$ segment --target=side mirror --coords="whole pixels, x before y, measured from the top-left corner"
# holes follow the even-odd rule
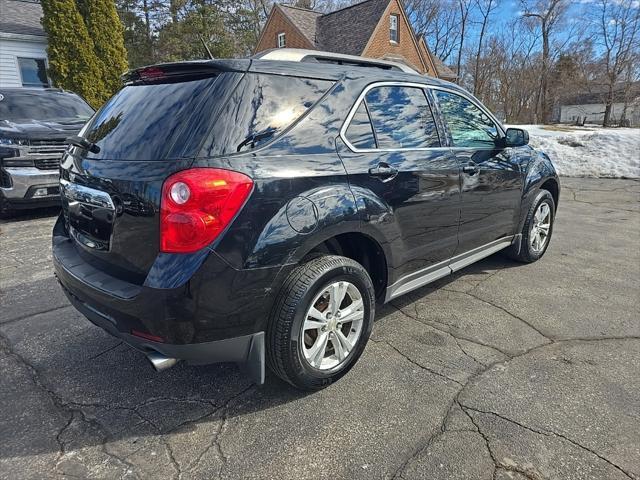
[[[506,147],[517,147],[527,145],[529,142],[529,135],[527,131],[523,129],[515,128],[508,128],[506,131],[506,135],[504,140]]]

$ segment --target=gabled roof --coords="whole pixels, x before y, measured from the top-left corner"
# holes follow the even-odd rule
[[[317,22],[318,36],[316,44],[319,48],[326,51],[343,53],[353,55],[360,55],[363,51],[388,5],[390,0],[367,0],[318,17]]]
[[[437,77],[454,83],[457,78],[456,74],[448,67],[443,63],[441,59],[433,54],[429,48],[422,33],[418,37],[418,43],[421,54],[425,57],[425,61],[432,67]]]
[[[318,17],[323,15],[322,12],[317,12],[312,10],[280,4],[279,7],[292,22],[296,25],[298,29],[312,44],[316,45],[316,20]]]
[[[362,55],[371,40],[378,25],[391,0],[365,0],[360,2],[329,13],[324,13],[297,7],[278,4],[273,7],[280,10],[291,24],[309,41],[311,46],[319,50],[350,55]],[[454,82],[457,76],[438,58],[431,53],[423,39],[414,36],[413,40],[423,65],[427,71],[435,71],[437,77]],[[406,58],[386,56],[391,60],[407,63]],[[409,24],[409,29],[413,32],[411,25],[405,14],[404,20]]]
[[[432,54],[431,56],[432,60],[437,72],[437,76],[444,79],[454,81],[457,77],[455,72],[445,65],[443,61],[438,57]]]
[[[20,34],[25,35],[46,36],[43,28],[40,22],[42,15],[42,9],[39,2],[23,0],[0,0],[0,33]]]

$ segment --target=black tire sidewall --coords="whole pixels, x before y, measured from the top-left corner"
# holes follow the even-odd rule
[[[14,213],[10,203],[9,202],[1,192],[0,195],[0,218],[4,219],[8,219],[12,217]]]

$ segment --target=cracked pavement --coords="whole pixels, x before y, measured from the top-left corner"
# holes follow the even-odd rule
[[[512,480],[569,479],[640,479],[640,181],[565,178],[552,244],[543,260],[531,265],[515,264],[499,254],[379,308],[371,341],[356,367],[338,383],[314,394],[296,392],[270,374],[264,387],[252,386],[234,364],[194,367],[181,364],[159,375],[139,353],[90,324],[68,304],[52,275],[50,241],[55,211],[40,211],[0,223],[0,478],[209,479],[215,478],[476,479]]]

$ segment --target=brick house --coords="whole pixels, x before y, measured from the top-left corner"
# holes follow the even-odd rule
[[[455,82],[456,76],[443,62],[430,52],[423,38],[416,36],[400,0],[368,0],[328,13],[324,13],[275,3],[262,32],[255,53],[270,49],[287,47],[319,50],[401,62],[408,65],[421,73]]]

